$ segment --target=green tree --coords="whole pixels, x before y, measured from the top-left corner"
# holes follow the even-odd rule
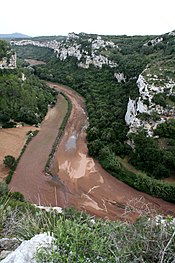
[[[11,169],[11,167],[12,169],[15,163],[15,158],[13,156],[9,155],[8,155],[4,157],[3,163]]]

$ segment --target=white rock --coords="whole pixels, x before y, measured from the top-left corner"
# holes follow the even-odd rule
[[[124,73],[114,73],[114,77],[116,78],[119,83],[123,82],[122,81],[126,82],[125,81]]]
[[[127,111],[125,116],[125,120],[127,124],[128,125],[132,124],[136,116],[136,108],[135,104],[136,106],[136,102],[135,100],[131,100],[129,97],[129,101],[127,107]]]
[[[127,110],[125,117],[126,124],[129,125],[129,130],[128,134],[132,132],[133,133],[137,133],[140,128],[142,128],[146,131],[147,135],[152,137],[154,133],[154,129],[156,129],[157,125],[166,121],[168,115],[169,116],[174,116],[175,114],[175,107],[168,105],[165,108],[159,105],[156,105],[152,100],[154,96],[155,95],[161,93],[168,92],[167,96],[174,94],[173,89],[175,86],[175,82],[171,79],[167,77],[169,82],[165,82],[168,80],[161,80],[164,85],[158,86],[156,86],[156,84],[149,84],[149,81],[153,82],[152,81],[160,80],[160,78],[156,75],[149,74],[146,72],[147,68],[142,72],[144,73],[140,74],[137,81],[137,85],[139,90],[139,96],[135,101],[130,99],[129,99],[128,103]],[[150,116],[150,120],[145,120],[139,119],[139,113],[146,113],[150,115],[155,112],[160,116],[161,116],[161,119],[154,122]],[[146,81],[143,75],[141,74],[146,74],[148,81]],[[148,103],[148,105],[144,103],[145,99]]]
[[[51,245],[53,241],[54,238],[45,233],[34,236],[32,239],[31,239],[27,241],[23,241],[19,247],[16,250],[9,254],[6,258],[1,261],[1,263],[36,263],[36,261],[34,258],[35,255],[38,249],[38,248],[42,247],[47,248],[51,247]]]
[[[42,210],[45,210],[46,212],[50,212],[55,210],[56,211],[59,213],[62,213],[63,211],[64,210],[60,207],[49,207],[43,206],[33,205],[36,207]]]
[[[146,112],[145,113],[149,110],[147,110],[147,105],[145,105],[141,99],[141,97],[139,97],[139,99],[137,103],[137,112],[142,113]]]
[[[157,37],[145,43],[144,46],[148,46],[150,42],[152,45],[153,46],[154,46],[163,41],[163,37]]]
[[[147,99],[145,98],[149,97],[148,85],[145,80],[144,77],[140,74],[137,81],[137,85],[139,89],[139,92],[143,99]]]

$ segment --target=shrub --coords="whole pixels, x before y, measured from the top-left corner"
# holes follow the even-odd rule
[[[14,156],[8,155],[4,157],[3,163],[11,169],[12,169],[15,163],[15,158],[13,157]]]
[[[23,194],[22,194],[19,192],[14,192],[10,194],[11,197],[16,200],[23,202],[24,201],[24,197]]]

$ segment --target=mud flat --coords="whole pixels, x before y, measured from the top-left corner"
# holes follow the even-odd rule
[[[10,183],[9,188],[10,186],[11,191],[19,191],[24,195],[26,200],[37,204],[46,205],[56,205],[58,198],[64,206],[64,200],[62,200],[62,196],[61,189],[59,192],[60,186],[60,181],[58,180],[55,182],[52,177],[45,175],[44,171],[45,165],[48,159],[54,142],[58,133],[59,128],[62,122],[67,111],[67,102],[62,95],[58,95],[58,99],[56,104],[54,108],[50,108],[44,120],[41,125],[40,131],[32,140],[27,147],[23,155],[22,156]]]
[[[83,98],[73,90],[58,84],[48,82],[47,84],[65,93],[67,97],[71,100],[72,106],[72,110],[62,138],[52,162],[51,169],[53,177],[44,175],[44,168],[61,124],[67,110],[67,103],[63,96],[59,95],[59,100],[55,107],[49,111],[41,126],[40,132],[33,139],[28,146],[21,159],[10,184],[10,190],[22,192],[27,200],[40,205],[53,206],[69,207],[73,206],[80,210],[84,210],[93,215],[114,220],[117,219],[133,221],[138,215],[134,210],[138,208],[144,209],[155,209],[166,213],[175,215],[175,205],[154,197],[147,195],[132,188],[113,177],[102,168],[96,160],[88,156],[88,152],[86,140],[87,115]],[[127,205],[133,199],[132,205],[134,209],[126,215],[125,212]]]
[[[64,186],[65,190],[65,202],[64,206],[72,206],[103,218],[116,219],[125,219],[126,217],[125,210],[128,203],[131,199],[133,207],[145,210],[149,208],[174,214],[175,212],[175,205],[138,191],[118,180],[105,171],[97,161],[88,156],[88,152],[86,140],[87,115],[83,98],[74,91],[66,87],[57,84],[49,83],[50,86],[62,91],[68,96],[72,103],[72,111],[66,127],[64,135],[59,145],[54,162],[53,167],[58,166],[59,170],[57,174]],[[132,220],[136,219],[137,213],[131,211],[127,216],[127,219]]]

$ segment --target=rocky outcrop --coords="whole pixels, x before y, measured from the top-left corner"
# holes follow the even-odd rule
[[[154,103],[153,99],[156,94],[162,94],[166,93],[167,97],[174,94],[173,89],[175,86],[175,82],[171,79],[166,83],[164,79],[164,84],[160,85],[155,84],[158,79],[160,83],[160,78],[156,75],[146,74],[147,82],[144,76],[146,72],[146,69],[139,77],[137,81],[137,85],[139,92],[139,97],[133,100],[129,98],[126,115],[125,114],[125,119],[126,123],[129,127],[129,133],[137,133],[140,129],[144,129],[147,133],[148,136],[153,136],[154,129],[156,129],[157,125],[166,121],[167,118],[175,116],[175,107],[168,105],[164,107],[158,104]]]
[[[161,37],[157,37],[151,40],[150,40],[143,45],[145,46],[152,46],[150,45],[154,46],[158,44],[163,41],[163,37],[159,36]]]
[[[60,207],[48,207],[44,206],[34,205],[35,207],[41,209],[41,210],[45,210],[47,212],[51,212],[56,211],[58,213],[62,213],[63,211],[64,210]]]
[[[16,250],[10,253],[6,258],[1,261],[1,263],[36,263],[35,256],[36,253],[38,249],[42,247],[47,248],[51,248],[52,243],[54,239],[53,237],[45,233],[43,233],[35,236],[29,240],[25,241],[22,242],[20,246],[18,246]]]
[[[2,57],[4,58],[0,59],[0,69],[12,69],[16,68],[16,53],[14,52],[11,53],[13,54],[7,54],[8,56],[6,57]]]
[[[56,55],[60,60],[64,60],[68,57],[72,56],[77,58],[78,62],[79,60],[78,66],[84,68],[88,68],[91,64],[95,66],[95,67],[102,68],[103,65],[107,65],[111,68],[113,68],[117,67],[117,63],[108,59],[109,58],[101,54],[99,54],[99,50],[102,49],[106,50],[109,48],[114,48],[118,49],[120,48],[111,41],[107,41],[102,39],[101,36],[97,36],[97,38],[96,39],[88,38],[86,42],[87,42],[85,46],[82,46],[79,35],[78,35],[74,33],[69,33],[67,39],[64,41],[59,42],[55,40],[49,41],[40,41],[28,40],[12,41],[11,44],[20,46],[31,45],[42,47],[46,47],[54,50],[54,52]]]
[[[0,239],[0,260],[4,259],[5,258],[20,245],[21,242],[16,238],[4,238]]]
[[[116,73],[115,72],[114,77],[117,79],[118,83],[125,82],[126,80],[124,74],[125,73]]]

